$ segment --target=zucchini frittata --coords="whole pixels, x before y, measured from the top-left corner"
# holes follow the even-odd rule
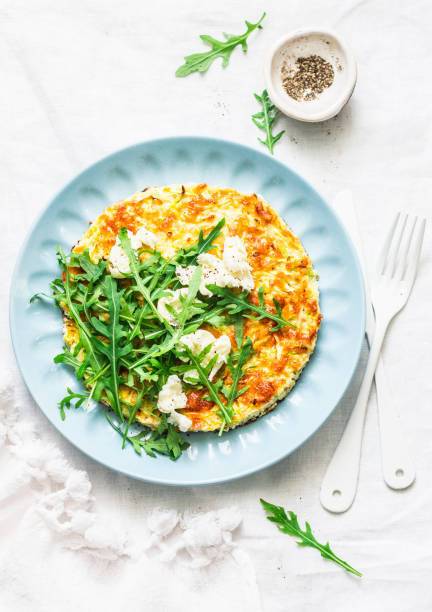
[[[162,417],[182,431],[222,431],[240,426],[268,412],[291,390],[314,349],[321,320],[317,280],[311,261],[300,241],[267,202],[257,194],[246,195],[233,189],[198,184],[148,188],[108,207],[90,226],[73,250],[66,267],[72,285],[78,286],[81,277],[81,291],[85,293],[90,285],[92,297],[84,308],[85,298],[77,298],[77,310],[80,320],[73,316],[66,300],[59,300],[64,312],[66,348],[76,359],[76,368],[85,361],[90,368],[81,367],[80,374],[95,398],[107,404],[122,418],[134,420],[152,429],[157,428]],[[114,367],[116,371],[99,390],[97,374],[89,356],[80,321],[94,334],[96,346],[108,372]],[[99,270],[93,279],[90,264]],[[110,350],[115,344],[116,362]],[[80,277],[86,266],[88,274]]]

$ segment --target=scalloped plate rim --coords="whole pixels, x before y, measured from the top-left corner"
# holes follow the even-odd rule
[[[313,186],[293,169],[279,160],[256,148],[232,140],[196,135],[176,135],[140,141],[115,150],[82,169],[49,199],[47,204],[41,209],[32,223],[20,247],[11,278],[9,304],[9,323],[12,345],[19,371],[32,398],[45,417],[64,438],[85,455],[99,464],[113,471],[144,482],[169,486],[203,486],[233,481],[254,474],[274,465],[292,454],[310,439],[326,422],[333,413],[348,389],[354,376],[359,361],[365,333],[365,322],[366,316],[363,274],[356,250],[350,236],[346,231],[337,214]],[[224,147],[228,145],[244,152],[248,151],[270,160],[283,171],[288,170],[297,182],[313,193],[325,207],[327,212],[343,234],[351,252],[362,298],[360,305],[360,319],[358,323],[358,341],[354,351],[354,358],[350,372],[341,388],[338,399],[319,424],[288,450],[271,459],[256,463],[252,466],[222,477],[194,479],[162,478],[144,475],[111,464],[94,455],[81,447],[79,440],[75,440],[68,431],[61,428],[62,422],[58,423],[48,412],[43,409],[33,394],[29,377],[21,365],[15,334],[16,316],[13,308],[14,302],[14,293],[23,260],[33,232],[48,212],[55,208],[54,203],[64,194],[83,179],[85,175],[122,155],[152,144],[167,143],[171,141],[178,143],[196,141]],[[163,456],[152,461],[169,460]],[[174,472],[177,463],[172,462]],[[233,431],[241,432],[243,427]]]

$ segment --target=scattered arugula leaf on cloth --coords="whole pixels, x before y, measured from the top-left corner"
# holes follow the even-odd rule
[[[322,557],[337,564],[350,573],[361,578],[361,573],[339,557],[331,550],[329,543],[323,544],[319,543],[313,533],[310,524],[306,521],[304,530],[300,527],[297,516],[294,512],[290,511],[286,512],[284,508],[270,503],[261,498],[260,501],[267,514],[267,519],[276,524],[280,532],[296,537],[298,546],[314,548],[319,551]]]
[[[224,32],[225,40],[218,40],[208,35],[200,35],[201,40],[206,43],[212,48],[208,51],[190,54],[184,58],[185,61],[183,65],[179,67],[175,73],[177,77],[185,77],[195,72],[206,72],[216,58],[221,57],[223,68],[228,65],[233,50],[240,45],[245,54],[248,48],[247,41],[248,37],[254,30],[263,28],[261,24],[267,14],[264,12],[257,23],[253,23],[245,21],[247,30],[242,35],[231,35]]]
[[[279,115],[279,112],[275,106],[271,101],[267,90],[263,90],[261,95],[254,93],[255,98],[262,108],[262,110],[252,115],[252,121],[259,129],[265,132],[266,137],[264,140],[259,138],[257,139],[269,149],[270,153],[273,154],[274,146],[281,138],[285,131],[284,129],[277,134],[273,136],[273,127]]]

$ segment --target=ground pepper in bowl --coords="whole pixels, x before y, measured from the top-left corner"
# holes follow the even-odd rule
[[[334,78],[334,68],[330,63],[318,55],[312,55],[305,57],[298,57],[294,65],[289,65],[286,61],[281,68],[281,75],[283,87],[288,95],[296,101],[310,101],[316,99],[318,95],[333,84]]]

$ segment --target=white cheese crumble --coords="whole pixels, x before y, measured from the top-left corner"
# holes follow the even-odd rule
[[[112,276],[116,278],[121,278],[125,275],[130,273],[129,260],[126,253],[122,247],[118,236],[115,244],[112,248],[108,256],[108,260],[109,270]],[[134,235],[130,230],[127,231],[130,240],[131,246],[134,250],[138,250],[141,246],[145,245],[151,248],[155,248],[158,240],[156,235],[144,227],[140,227]]]
[[[127,255],[123,248],[120,245],[118,237],[115,245],[112,247],[108,257],[109,270],[112,276],[116,278],[122,278],[126,274],[130,272],[129,260]]]
[[[254,283],[244,244],[240,237],[235,236],[233,237],[226,237],[222,259],[208,253],[200,254],[197,259],[198,263],[202,269],[202,277],[199,290],[202,295],[207,296],[213,295],[205,286],[212,284],[222,287],[235,287],[244,289],[250,292],[254,287]],[[178,280],[184,285],[188,285],[196,266],[181,267],[177,265],[176,272]]]
[[[168,422],[178,427],[180,431],[184,432],[189,430],[192,424],[192,422],[187,416],[177,412],[177,410],[185,409],[187,402],[187,397],[182,388],[182,384],[180,378],[176,375],[170,375],[160,391],[158,397],[157,407],[159,411],[168,415]]]
[[[128,233],[131,243],[132,249],[138,249],[144,245],[148,246],[153,249],[154,249],[158,241],[157,236],[152,232],[148,230],[143,226],[141,226],[134,235],[128,231]]]
[[[237,236],[229,236],[225,239],[223,255],[223,262],[227,270],[233,275],[245,279],[251,279],[251,267],[248,261],[246,249],[242,240]]]
[[[180,312],[182,305],[181,300],[181,296],[186,297],[188,293],[188,288],[183,288],[174,291],[170,290],[166,290],[166,296],[159,298],[157,305],[157,310],[162,317],[167,320],[170,325],[174,326],[178,326],[178,322],[174,314],[166,307],[168,306],[176,313]]]
[[[202,269],[202,277],[199,290],[202,295],[211,296],[212,294],[206,287],[207,285],[212,284],[222,287],[236,287],[240,286],[239,282],[234,278],[226,268],[223,261],[217,257],[211,254],[206,253],[198,256],[198,263]]]
[[[199,329],[193,333],[185,335],[180,339],[179,344],[187,347],[195,355],[201,353],[208,345],[212,345],[209,351],[202,362],[205,367],[215,356],[218,356],[208,378],[212,380],[219,370],[227,361],[228,356],[231,350],[231,342],[229,336],[223,335],[217,338],[208,331]],[[198,372],[194,369],[186,372],[183,377],[185,382],[195,383],[198,378]]]

